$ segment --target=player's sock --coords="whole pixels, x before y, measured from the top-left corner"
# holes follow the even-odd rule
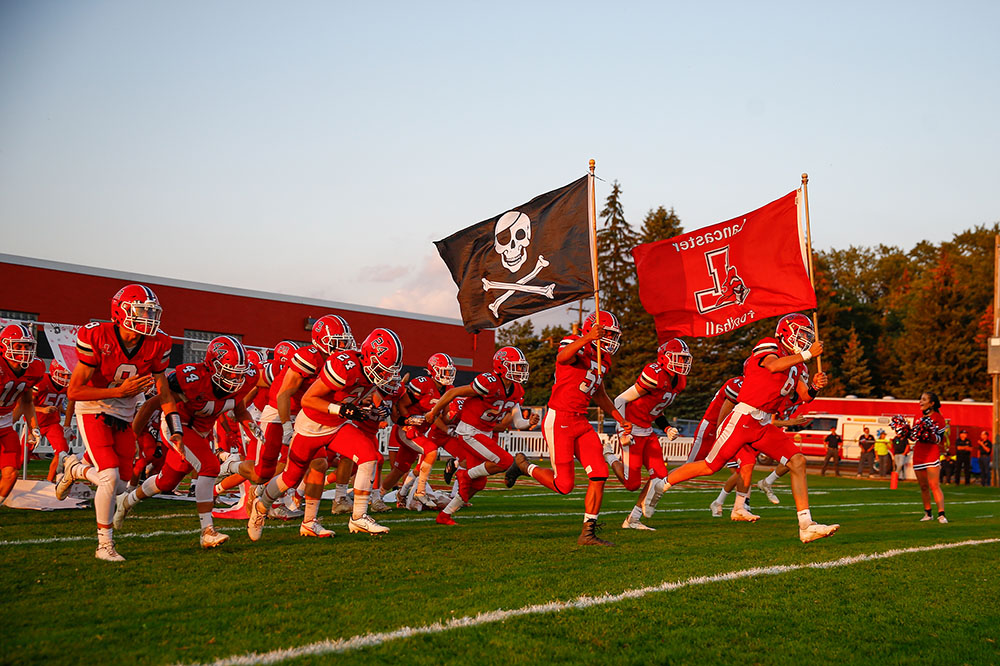
[[[370,492],[375,475],[377,464],[375,460],[370,461],[358,464],[357,472],[355,476],[354,491],[354,497],[352,518],[357,520],[363,517],[367,512]]]
[[[456,478],[453,482],[451,492],[451,497],[456,497],[458,494],[459,483],[457,479]]]
[[[427,455],[421,462],[419,476],[417,480],[417,494],[422,494],[426,493],[426,487],[430,472],[432,471],[433,465],[433,460],[429,461],[427,459]],[[436,450],[434,456],[436,459]]]
[[[376,486],[372,488],[371,495],[371,499],[373,502],[382,499],[381,487]]]
[[[313,521],[317,518],[321,500],[309,498],[307,497],[304,502],[304,506],[303,525]]]
[[[633,507],[633,508],[629,515],[628,520],[630,522],[637,522],[641,520],[642,514],[642,508],[638,505]]]
[[[336,501],[347,498],[347,491],[348,485],[344,484],[336,483],[334,499]]]
[[[534,471],[538,466],[535,464],[529,464],[527,469],[527,473],[528,475],[533,477],[534,479]]]
[[[764,483],[768,485],[772,485],[777,482],[780,478],[775,471],[773,471],[765,478]]]
[[[477,465],[469,470],[468,471],[469,478],[472,479],[480,478],[488,476],[485,463],[480,463],[482,464]]]
[[[810,510],[808,508],[797,512],[797,515],[800,528],[804,528],[807,527],[813,523]]]
[[[612,452],[608,452],[603,455],[608,465],[610,466],[619,459]]]
[[[460,496],[456,494],[451,500],[447,506],[443,510],[443,512],[449,515],[453,514],[457,511],[464,506],[464,502]]]
[[[98,541],[99,545],[104,545],[113,542],[113,529],[109,527],[107,528],[101,528],[99,527],[97,531]]]
[[[288,488],[281,480],[280,474],[266,484],[260,496],[260,500],[263,505],[269,509],[277,499],[281,497]]]
[[[411,470],[405,478],[403,483],[401,487],[401,495],[405,496],[408,495],[416,479]]]
[[[723,488],[720,492],[715,502],[720,505],[724,505],[730,493]]]
[[[746,501],[749,495],[748,493],[737,492],[737,494],[733,510],[735,511],[746,508]]]
[[[932,517],[932,510],[929,506],[928,508],[925,508],[925,514],[928,518]]]
[[[590,520],[595,520],[598,518],[598,514],[593,514],[585,513],[584,516],[583,522],[585,523]]]
[[[938,516],[941,517],[941,516],[945,516],[945,511],[943,510],[939,510],[938,512]]]

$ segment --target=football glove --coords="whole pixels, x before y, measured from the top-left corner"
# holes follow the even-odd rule
[[[292,422],[285,422],[281,424],[282,430],[282,444],[285,445],[289,444],[293,436],[294,432],[294,427]]]
[[[391,411],[389,407],[383,404],[383,405],[369,407],[367,411],[367,419],[373,421],[378,422],[383,421],[388,419]]]
[[[251,435],[261,442],[264,438],[263,433],[257,423],[253,421],[246,421],[245,424],[246,428],[251,434]]]
[[[346,419],[354,421],[362,421],[366,419],[366,415],[364,411],[356,405],[351,403],[342,403],[339,408],[339,415]]]

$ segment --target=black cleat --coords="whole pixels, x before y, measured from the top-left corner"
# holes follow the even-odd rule
[[[578,545],[614,546],[615,544],[609,541],[599,538],[596,533],[601,529],[602,525],[597,523],[596,519],[591,519],[584,522],[582,531],[578,539]]]
[[[513,488],[516,482],[519,477],[526,474],[522,469],[519,463],[523,461],[526,462],[526,457],[521,453],[517,453],[514,459],[514,463],[506,470],[504,478],[506,487],[509,488]]]
[[[454,457],[448,460],[445,466],[444,473],[444,479],[445,483],[450,485],[452,483],[452,479],[454,475],[457,470],[457,461]]]

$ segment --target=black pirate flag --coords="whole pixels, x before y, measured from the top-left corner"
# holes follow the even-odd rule
[[[511,320],[592,295],[594,291],[588,226],[587,175],[568,185],[541,195],[502,214],[469,227],[434,243],[459,289],[458,298],[465,327],[470,332],[496,327]]]

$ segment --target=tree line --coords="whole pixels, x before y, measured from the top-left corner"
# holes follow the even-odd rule
[[[919,241],[909,252],[897,246],[877,245],[813,251],[820,340],[824,342],[823,368],[831,381],[823,395],[839,396],[916,398],[923,390],[934,390],[942,400],[990,400],[990,383],[986,368],[986,346],[993,324],[994,240],[1000,229],[1000,222],[965,230],[940,243]],[[652,318],[641,306],[631,250],[635,245],[666,239],[685,232],[681,220],[673,208],[658,207],[647,212],[638,228],[628,222],[621,201],[621,186],[616,180],[600,214],[598,246],[601,307],[618,315],[622,325],[622,344],[605,384],[612,397],[633,383],[644,365],[654,360],[658,342]],[[694,358],[687,389],[667,411],[670,418],[700,419],[709,401],[725,380],[742,372],[742,364],[757,340],[773,334],[776,317],[713,338],[686,338]],[[515,344],[524,351],[531,365],[525,405],[545,405],[551,390],[558,341],[572,330],[572,323],[535,330],[530,319],[508,325],[498,331],[497,345]]]

